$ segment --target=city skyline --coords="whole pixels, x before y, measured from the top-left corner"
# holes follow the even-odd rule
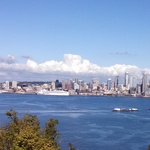
[[[131,75],[127,72],[126,71],[124,78],[124,83],[121,82],[119,76],[116,76],[114,80],[110,78],[107,79],[107,82],[100,82],[98,78],[95,78],[91,79],[91,81],[87,83],[83,80],[75,78],[73,79],[64,80],[60,81],[57,78],[55,81],[41,82],[43,81],[38,82],[34,81],[34,82],[23,81],[25,82],[13,81],[8,81],[0,83],[0,93],[10,93],[15,94],[13,93],[20,94],[38,94],[47,95],[52,94],[57,95],[57,92],[67,91],[60,94],[62,94],[68,95],[66,96],[73,95],[98,95],[96,96],[103,95],[110,95],[135,96],[133,97],[139,96],[150,97],[150,81],[148,75],[149,74],[144,74],[140,83],[137,80],[136,76]],[[52,92],[55,91],[54,93]]]
[[[141,1],[131,0],[122,1],[116,0],[112,1],[96,0],[92,1],[88,0],[78,1],[72,1],[66,0],[62,1],[46,0],[44,2],[38,1],[23,1],[16,0],[12,1],[0,1],[0,16],[1,22],[0,35],[0,81],[15,80],[21,81],[26,80],[38,81],[42,79],[47,80],[52,80],[55,78],[65,79],[63,78],[74,77],[85,78],[90,79],[94,77],[99,78],[105,78],[118,76],[123,77],[125,72],[128,72],[141,79],[144,72],[150,74],[149,58],[150,52],[150,22],[149,18],[150,10],[150,2],[147,0]]]

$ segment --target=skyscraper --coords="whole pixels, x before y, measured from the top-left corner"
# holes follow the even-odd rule
[[[144,73],[143,75],[142,82],[142,92],[144,95],[147,89],[147,74]]]
[[[9,81],[6,81],[5,84],[5,89],[8,90],[9,90]]]
[[[17,81],[12,81],[12,88],[17,88]]]
[[[127,71],[125,74],[125,81],[124,86],[127,87],[128,87],[129,81],[129,73]]]
[[[111,90],[111,78],[108,78],[107,83],[107,90]]]
[[[92,87],[93,89],[97,89],[97,88],[99,84],[99,79],[95,78],[93,78],[92,81]]]
[[[136,77],[132,75],[131,77],[130,75],[130,83],[129,81],[130,88],[136,88]]]
[[[119,84],[119,76],[116,76],[115,79],[115,90],[118,90]]]

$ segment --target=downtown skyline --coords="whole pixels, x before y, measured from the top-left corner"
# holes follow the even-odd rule
[[[64,79],[72,77],[76,77],[88,80],[95,77],[104,80],[109,77],[113,78],[116,76],[124,77],[124,73],[127,72],[136,76],[141,80],[143,72],[144,73],[150,74],[149,58],[150,52],[150,22],[149,18],[150,10],[149,11],[150,3],[148,0],[140,1],[135,0],[131,1],[129,0],[123,1],[117,0],[111,1],[97,0],[91,1],[87,0],[79,1],[72,1],[66,0],[62,1],[46,0],[44,2],[38,1],[21,1],[17,0],[11,1],[5,1],[0,1],[0,17],[1,21],[0,30],[0,81],[14,80],[21,81],[27,80],[28,81],[51,80],[58,78],[59,79]]]

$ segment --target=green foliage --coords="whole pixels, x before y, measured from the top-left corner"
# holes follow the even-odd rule
[[[69,150],[76,150],[75,147],[74,149],[71,143],[68,143]]]
[[[6,114],[10,120],[9,124],[3,127],[0,127],[0,150],[60,150],[60,148],[57,142],[57,137],[58,139],[59,135],[57,132],[56,125],[58,124],[58,120],[50,119],[46,124],[45,128],[42,130],[40,127],[40,123],[36,116],[31,115],[29,114],[25,115],[22,119],[20,119],[17,117],[17,113],[13,110],[9,110],[11,111],[6,112]]]

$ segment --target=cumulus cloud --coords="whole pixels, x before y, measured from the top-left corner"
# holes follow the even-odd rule
[[[124,73],[127,72],[134,74],[140,79],[143,71],[149,73],[150,73],[150,69],[142,69],[136,66],[118,64],[108,67],[99,66],[90,62],[89,60],[85,59],[78,55],[66,54],[65,53],[63,61],[56,61],[52,60],[41,63],[38,63],[30,59],[29,58],[25,64],[15,63],[15,58],[11,56],[8,57],[10,61],[0,61],[0,74],[2,78],[0,79],[5,79],[20,80],[51,80],[52,77],[56,79],[57,78],[69,78],[70,76],[74,76],[74,77],[78,76],[87,77],[93,77],[110,76],[124,76]]]
[[[14,56],[10,55],[9,54],[6,58],[2,58],[1,56],[0,61],[0,63],[4,63],[11,64],[16,62],[16,58]]]

